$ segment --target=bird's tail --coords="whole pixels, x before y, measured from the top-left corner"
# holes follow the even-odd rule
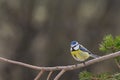
[[[94,58],[98,58],[99,56],[91,53],[90,56]]]

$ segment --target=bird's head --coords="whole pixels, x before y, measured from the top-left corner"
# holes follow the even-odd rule
[[[80,49],[79,48],[79,43],[76,41],[72,41],[71,44],[71,51],[76,50]]]

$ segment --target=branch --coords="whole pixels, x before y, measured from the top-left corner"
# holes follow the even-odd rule
[[[38,80],[44,72],[44,70],[41,70],[37,76],[36,76],[34,80]]]
[[[119,68],[120,68],[120,64],[118,63],[116,63],[118,67]]]
[[[52,75],[53,71],[50,71],[47,77],[47,80],[49,80],[51,75]]]
[[[65,69],[66,70],[72,70],[84,67],[84,64],[81,63],[79,64],[76,65],[78,66],[74,65],[61,66],[49,67],[40,67],[28,64],[20,62],[7,59],[0,57],[0,61],[6,62],[14,64],[25,67],[30,68],[35,70],[39,70],[52,71]],[[96,63],[102,61],[113,58],[119,56],[120,56],[120,51],[114,53],[112,53],[98,58],[90,60],[85,62],[86,66]]]
[[[60,66],[50,67],[40,67],[28,64],[16,61],[7,59],[5,58],[0,57],[0,61],[7,62],[13,64],[14,64],[25,67],[30,68],[36,70],[41,70],[34,80],[38,80],[41,76],[43,73],[43,72],[47,71],[51,72],[48,74],[47,80],[49,80],[50,77],[53,71],[60,70],[61,70],[59,74],[58,72],[58,74],[54,79],[54,80],[58,80],[64,73],[65,71],[74,70],[80,68],[85,67],[92,64],[102,61],[112,58],[119,56],[120,56],[120,51],[113,53],[103,56],[100,57],[95,59],[90,60],[85,62],[85,65],[82,63],[75,65]]]
[[[59,74],[54,78],[54,80],[58,80],[64,73],[66,70],[62,69],[64,70],[61,70]]]
[[[117,64],[118,68],[120,68],[120,64],[116,61],[114,62]]]

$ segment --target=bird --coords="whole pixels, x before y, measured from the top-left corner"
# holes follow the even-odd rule
[[[87,49],[82,45],[80,44],[76,41],[71,41],[71,46],[70,51],[73,58],[77,61],[83,62],[85,64],[84,62],[90,57],[94,58],[98,58],[99,56],[94,54]]]

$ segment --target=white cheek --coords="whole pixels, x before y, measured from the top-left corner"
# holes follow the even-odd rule
[[[76,50],[80,49],[79,48],[79,45],[73,48]]]

